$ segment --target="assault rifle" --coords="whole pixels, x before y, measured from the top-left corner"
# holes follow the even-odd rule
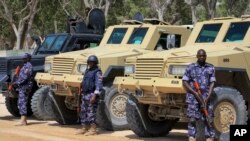
[[[201,90],[199,85],[197,81],[193,81],[195,82],[193,83],[195,88],[197,92],[199,97],[200,97],[201,101],[202,99],[203,101],[201,104],[200,102],[201,106],[202,109],[201,110],[205,117],[208,128],[211,128],[212,126],[212,120],[209,116],[207,108],[207,105],[205,105],[205,102],[202,97]]]

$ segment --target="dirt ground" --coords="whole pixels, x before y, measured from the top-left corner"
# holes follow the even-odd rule
[[[154,138],[141,138],[137,136],[130,130],[124,131],[117,131],[113,132],[105,131],[99,131],[98,135],[94,136],[74,135],[75,132],[81,125],[65,126],[60,125],[53,121],[37,121],[34,117],[30,117],[28,120],[29,125],[24,127],[14,126],[18,123],[19,119],[14,117],[9,114],[5,106],[4,98],[0,93],[0,141],[87,141],[91,140],[96,141],[108,141],[112,140],[113,141],[186,141],[187,139],[185,127],[182,129],[180,128],[172,130],[170,134],[166,137]]]

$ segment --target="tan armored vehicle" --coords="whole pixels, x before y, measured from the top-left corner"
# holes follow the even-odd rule
[[[218,140],[229,141],[229,126],[232,124],[247,124],[249,112],[250,96],[250,83],[249,79],[250,73],[250,39],[249,41],[250,32],[249,28],[250,24],[250,18],[247,16],[242,16],[242,18],[219,18],[208,21],[197,23],[194,28],[186,45],[182,48],[168,51],[158,52],[143,55],[135,57],[126,58],[126,65],[133,66],[132,72],[125,77],[116,77],[113,84],[117,86],[120,93],[131,93],[127,103],[127,107],[126,111],[127,119],[131,129],[139,136],[145,137],[167,135],[174,125],[179,120],[186,121],[186,105],[185,100],[186,92],[182,84],[182,77],[187,66],[191,63],[196,62],[196,54],[198,49],[205,49],[207,52],[207,61],[215,66],[216,70],[216,77],[217,81],[213,96],[214,106],[214,120],[213,124],[217,132],[217,136]]]
[[[101,97],[102,100],[98,110],[98,123],[103,127],[110,130],[117,129],[126,129],[128,126],[125,114],[125,109],[127,98],[127,94],[119,94],[116,88],[112,87],[114,78],[117,76],[122,76],[132,71],[133,67],[131,66],[124,67],[126,57],[136,56],[155,51],[167,50],[185,45],[186,42],[191,32],[191,29],[187,27],[181,26],[168,25],[167,23],[152,19],[147,19],[149,20],[139,21],[134,20],[124,21],[122,24],[108,27],[102,40],[98,48],[87,49],[83,51],[70,52],[48,57],[46,58],[45,65],[48,68],[46,72],[37,74],[35,78],[40,86],[50,85],[53,90],[55,101],[54,110],[57,117],[56,121],[62,124],[76,123],[77,119],[78,119],[76,110],[79,105],[79,100],[78,96],[79,92],[80,84],[87,66],[87,58],[91,55],[96,55],[99,59],[99,65],[103,73],[103,78],[105,89],[105,97]]]

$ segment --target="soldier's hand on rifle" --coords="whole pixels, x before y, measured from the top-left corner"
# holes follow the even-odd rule
[[[90,102],[91,104],[95,104],[96,102],[96,94],[94,94],[91,98]]]
[[[15,81],[13,84],[12,82],[13,87],[16,88],[18,87],[18,85]]]

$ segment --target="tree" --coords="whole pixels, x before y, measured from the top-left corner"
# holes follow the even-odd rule
[[[217,0],[202,0],[204,8],[206,9],[207,15],[207,19],[211,19],[215,17],[217,2]]]
[[[16,38],[16,49],[20,49],[24,46],[23,45],[27,31],[29,33],[31,29],[33,24],[34,18],[36,14],[39,10],[37,7],[40,0],[26,0],[26,2],[22,1],[14,1],[0,0],[0,14],[11,26],[15,34]]]
[[[192,15],[192,23],[194,24],[198,21],[197,8],[196,8],[199,3],[199,0],[185,0],[185,1],[190,7]]]
[[[165,12],[167,7],[171,4],[172,0],[149,0],[149,4],[151,5],[151,9],[156,11],[158,15],[158,19],[162,21],[165,20],[163,19],[164,15]]]

